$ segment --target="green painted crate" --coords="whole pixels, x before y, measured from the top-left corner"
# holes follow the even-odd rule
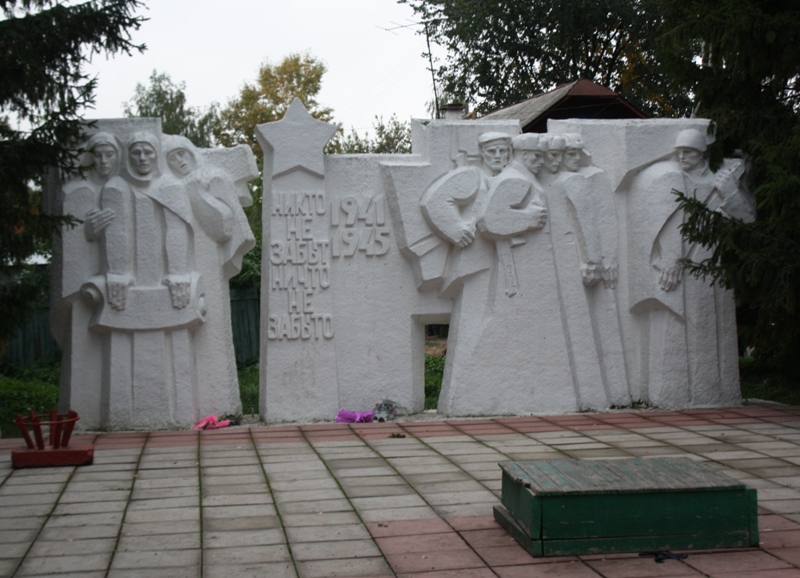
[[[755,490],[703,463],[686,458],[640,459],[579,461],[575,460],[502,462],[502,507],[495,507],[495,519],[534,556],[557,556],[652,550],[681,550],[752,547],[758,546],[757,501]]]

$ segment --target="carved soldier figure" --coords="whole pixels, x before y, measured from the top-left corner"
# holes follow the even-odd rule
[[[547,212],[534,185],[535,181],[525,163],[525,159],[534,164],[538,150],[526,150],[529,140],[520,135],[514,138],[520,150],[514,149],[514,160],[489,182],[489,189],[483,213],[477,221],[477,227],[483,236],[495,242],[501,276],[504,280],[506,296],[512,297],[518,293],[519,286],[511,248],[525,243],[526,239],[521,234],[542,227],[546,220]],[[487,164],[484,150],[484,164]]]
[[[547,188],[551,217],[555,259],[565,316],[565,331],[582,354],[573,358],[574,380],[579,402],[586,407],[622,406],[631,403],[625,372],[625,362],[619,326],[616,292],[617,270],[617,225],[613,189],[606,173],[590,164],[591,158],[579,134],[568,133],[550,137],[550,152],[561,158],[560,168]]]
[[[546,186],[554,177],[551,175],[556,175],[562,167],[562,160],[566,146],[566,142],[563,136],[555,134],[547,134],[542,136],[546,145],[546,151],[544,163],[546,171],[541,174],[540,179]]]
[[[63,351],[65,369],[62,373],[60,397],[63,410],[80,407],[82,420],[96,426],[100,425],[101,403],[101,368],[97,353],[102,347],[101,335],[87,331],[93,316],[93,307],[82,299],[83,284],[89,279],[101,273],[101,244],[103,231],[114,218],[113,210],[100,210],[100,196],[102,187],[118,173],[123,148],[118,139],[108,132],[101,131],[92,135],[84,146],[85,153],[81,165],[88,168],[84,178],[77,177],[63,185],[63,214],[70,214],[84,220],[83,225],[72,228],[64,227],[54,245],[54,285],[51,292],[55,301],[51,317],[51,332]],[[78,376],[73,381],[80,381],[80,386],[72,384],[72,375]]]
[[[683,266],[686,259],[703,260],[704,249],[688,243],[681,236],[679,228],[683,221],[683,213],[676,205],[673,191],[681,191],[730,216],[752,220],[754,213],[749,194],[740,185],[736,177],[743,175],[743,164],[737,160],[728,160],[716,174],[711,171],[705,156],[707,146],[706,135],[695,129],[687,129],[677,135],[673,159],[655,163],[640,173],[632,184],[628,226],[630,291],[631,309],[639,333],[637,341],[640,347],[638,372],[635,378],[650,402],[657,405],[678,407],[732,404],[739,401],[738,360],[733,296],[730,292],[693,277],[683,275]]]
[[[476,235],[477,223],[484,213],[491,180],[502,171],[508,163],[512,153],[510,136],[505,133],[489,132],[479,135],[478,142],[482,163],[480,167],[466,166],[451,171],[435,182],[425,191],[420,202],[422,212],[430,227],[441,237],[453,244],[444,275],[444,286],[439,294],[444,297],[453,297],[458,294],[466,279],[489,271],[495,252],[489,239]]]

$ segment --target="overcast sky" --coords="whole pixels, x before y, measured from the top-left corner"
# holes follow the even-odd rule
[[[307,52],[323,61],[329,70],[323,77],[319,103],[332,108],[335,121],[341,123],[346,131],[370,129],[375,115],[387,118],[395,112],[400,120],[428,117],[427,103],[433,100],[432,82],[427,60],[421,56],[426,50],[425,37],[417,33],[419,26],[388,31],[383,29],[412,24],[415,18],[410,7],[392,0],[305,0],[301,1],[231,0],[224,4],[218,0],[150,0],[140,14],[150,19],[133,36],[134,42],[147,44],[146,53],[110,58],[96,55],[87,72],[99,75],[95,110],[88,111],[87,118],[113,118],[123,116],[123,103],[132,97],[137,83],[146,84],[153,69],[168,73],[175,82],[185,82],[189,106],[205,106],[215,101],[223,105],[236,95],[244,82],[254,82],[260,64],[267,60],[275,65],[291,52]]]

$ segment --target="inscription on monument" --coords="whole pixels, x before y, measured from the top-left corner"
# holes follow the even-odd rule
[[[305,340],[332,339],[334,334],[332,314],[314,312],[314,296],[330,287],[330,239],[314,239],[315,224],[323,220],[328,213],[323,193],[289,192],[274,194],[272,212],[274,230],[286,232],[283,238],[272,237],[269,251],[270,291],[276,294],[285,293],[285,299],[271,300],[271,304],[287,303],[285,313],[269,314],[267,326],[267,338],[271,340]]]
[[[331,202],[331,226],[335,228],[332,234],[331,243],[331,256],[335,258],[344,257],[353,257],[359,250],[369,257],[385,255],[389,250],[389,239],[390,231],[386,224],[386,215],[385,200],[383,196],[362,198],[354,196],[347,196]]]

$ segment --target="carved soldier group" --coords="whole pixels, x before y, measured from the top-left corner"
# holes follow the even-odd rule
[[[730,373],[735,370],[735,319],[731,294],[682,275],[684,261],[702,259],[701,249],[683,242],[679,229],[683,216],[675,201],[675,190],[691,195],[731,217],[754,219],[752,203],[740,184],[741,164],[730,160],[716,175],[708,169],[706,135],[694,128],[678,132],[672,158],[661,158],[636,171],[631,181],[627,216],[618,221],[616,192],[606,172],[593,165],[580,133],[519,134],[484,132],[477,137],[480,164],[456,167],[432,183],[421,196],[420,208],[431,231],[451,245],[438,295],[455,300],[447,365],[439,407],[443,412],[457,415],[530,411],[563,411],[627,406],[636,400],[669,407],[734,403],[738,400],[738,380]],[[530,369],[529,383],[506,389],[501,377],[520,363]],[[620,237],[627,238],[626,299],[618,295]],[[489,344],[504,339],[510,344],[502,351]],[[481,352],[489,347],[494,351],[489,358]]]
[[[245,147],[229,150],[225,155],[197,149],[186,138],[161,134],[157,124],[142,131],[141,122],[128,121],[94,133],[84,146],[84,171],[63,185],[63,211],[84,220],[81,226],[61,232],[60,275],[52,327],[69,359],[62,380],[61,403],[80,412],[84,427],[180,427],[193,424],[201,413],[236,413],[241,411],[230,330],[228,279],[240,269],[242,257],[255,243],[241,205],[252,203],[245,184],[257,174],[252,153]]]

